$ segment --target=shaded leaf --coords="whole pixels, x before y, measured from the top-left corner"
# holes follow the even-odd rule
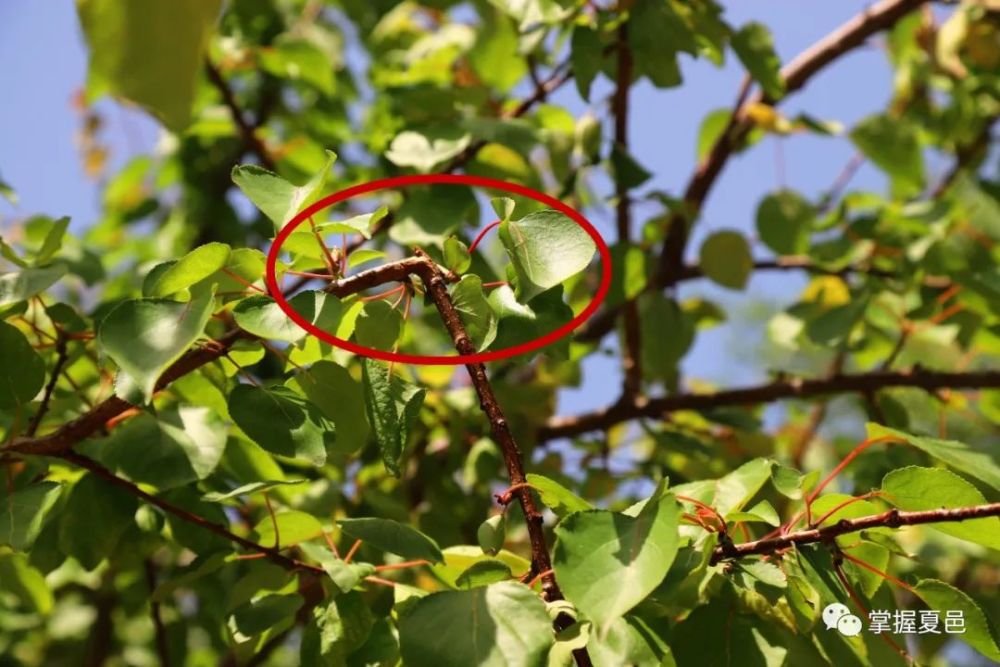
[[[401,652],[404,664],[416,667],[467,667],[474,664],[483,667],[542,667],[552,639],[550,621],[544,605],[538,596],[525,586],[512,582],[503,582],[470,590],[433,593],[416,601],[399,622]],[[444,617],[450,620],[445,625],[440,622]]]
[[[749,245],[743,235],[736,231],[726,230],[713,233],[702,244],[700,254],[700,267],[707,277],[722,286],[739,290],[745,287],[753,268],[753,261]]]
[[[343,532],[376,548],[409,559],[436,562],[443,562],[443,555],[436,542],[416,529],[389,519],[371,518],[338,519],[338,524]]]
[[[25,336],[15,327],[0,320],[0,409],[14,408],[28,403],[34,399],[44,385],[46,372],[45,363],[37,352],[33,349]]]
[[[362,367],[366,409],[371,427],[387,470],[395,475],[399,475],[399,461],[403,450],[409,438],[409,431],[418,415],[424,399],[425,391],[415,385],[406,382],[390,371],[387,365],[374,359],[366,358]]]
[[[246,385],[237,385],[229,395],[228,406],[232,418],[245,433],[265,450],[284,456],[304,459],[315,465],[322,465],[326,460],[327,446],[333,444],[335,436],[335,426],[316,407],[289,388],[279,386],[268,388]]]
[[[100,324],[97,339],[102,350],[132,379],[146,402],[151,399],[156,383],[162,373],[188,349],[201,335],[213,311],[213,293],[205,292],[186,303],[157,299],[142,299],[125,301],[110,311]]]

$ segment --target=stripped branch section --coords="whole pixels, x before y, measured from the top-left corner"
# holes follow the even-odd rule
[[[825,527],[803,530],[776,537],[738,544],[722,543],[714,549],[710,563],[714,565],[722,560],[737,559],[752,555],[769,554],[798,544],[829,543],[835,538],[842,535],[878,527],[897,528],[903,526],[951,522],[958,522],[979,518],[1000,516],[1000,503],[987,504],[960,508],[919,511],[901,511],[894,509],[878,514],[849,520],[845,519]]]

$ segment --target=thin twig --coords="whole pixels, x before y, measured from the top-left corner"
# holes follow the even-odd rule
[[[150,595],[150,613],[155,632],[155,642],[161,667],[169,667],[171,663],[169,656],[169,648],[166,630],[161,615],[160,604],[153,595],[157,587],[155,566],[152,560],[148,557],[143,561],[146,581]]]
[[[99,478],[137,497],[182,520],[199,526],[253,552],[262,554],[273,562],[290,570],[303,570],[319,574],[326,574],[322,568],[294,560],[280,553],[274,548],[265,546],[234,534],[223,526],[215,523],[144,491],[133,483],[118,476],[97,461],[74,452],[68,452],[61,455],[63,459],[90,472]]]
[[[68,359],[67,341],[64,336],[59,334],[55,343],[57,356],[48,382],[44,390],[43,397],[39,407],[25,432],[25,437],[33,437],[36,433],[41,423],[49,408],[50,402],[60,375]]]

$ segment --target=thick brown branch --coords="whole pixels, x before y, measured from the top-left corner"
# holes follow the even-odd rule
[[[710,563],[715,564],[723,560],[740,558],[751,555],[771,553],[794,545],[824,542],[828,542],[841,535],[879,527],[896,528],[902,526],[949,522],[957,522],[979,518],[1000,516],[1000,502],[982,505],[959,508],[907,512],[894,509],[883,513],[849,520],[845,519],[825,527],[802,530],[782,536],[738,544],[721,544],[715,548]]]
[[[788,399],[804,399],[833,394],[856,393],[868,395],[886,388],[912,387],[932,391],[948,388],[957,389],[1000,388],[1000,370],[968,372],[942,372],[923,370],[883,371],[854,374],[839,374],[824,378],[807,380],[797,379],[782,379],[763,385],[725,390],[709,393],[680,394],[642,401],[620,402],[603,409],[571,417],[558,417],[551,419],[538,432],[539,441],[576,436],[592,431],[603,430],[622,422],[638,418],[656,418],[677,410],[704,410],[726,406],[754,405]]]
[[[630,93],[634,71],[632,51],[628,43],[628,22],[620,26],[616,45],[617,59],[616,86],[612,101],[612,114],[614,121],[614,138],[616,149],[626,154],[630,153],[629,140],[629,121]],[[642,387],[641,344],[640,318],[637,301],[630,300],[622,305],[624,332],[622,350],[623,381],[622,394],[626,399],[640,395]],[[616,174],[616,224],[619,243],[627,244],[630,240],[632,222],[631,201],[628,187],[620,176]]]
[[[76,419],[65,424],[55,432],[41,437],[24,437],[15,439],[3,452],[37,455],[57,456],[69,451],[79,442],[102,430],[109,421],[133,408],[131,404],[115,396],[106,400]],[[415,267],[426,265],[422,258],[409,258],[397,262],[389,263],[332,283],[326,290],[341,297],[359,292],[384,283],[405,280],[415,271]],[[215,345],[191,349],[163,373],[156,385],[156,391],[161,390],[175,380],[203,366],[224,356],[236,342],[242,339],[252,339],[253,336],[239,329],[232,329],[219,338]],[[449,272],[444,274],[448,280],[454,279],[454,275]]]
[[[228,83],[214,64],[206,60],[205,69],[208,79],[221,95],[223,102],[228,109],[248,149],[256,155],[262,166],[271,171],[276,171],[276,166],[265,145],[256,133],[257,128],[245,118],[232,90]]]
[[[502,409],[494,393],[483,363],[465,364],[480,401],[481,409],[488,418],[494,438],[501,449],[508,472],[511,487],[517,487],[516,493],[526,522],[531,548],[531,573],[541,577],[546,600],[552,601],[564,599],[554,576],[544,530],[542,515],[527,484],[522,455]],[[451,299],[444,277],[429,257],[420,252],[425,261],[422,267],[417,273],[425,285],[429,296],[434,303],[449,333],[458,352],[463,355],[475,354],[476,350]],[[585,647],[573,652],[576,663],[581,667],[592,665]],[[573,620],[562,613],[555,621],[556,629],[563,629],[572,624]]]
[[[65,424],[53,433],[37,438],[17,438],[4,451],[25,454],[55,456],[69,451],[76,444],[103,429],[108,421],[134,407],[130,404],[114,395],[79,417]],[[234,329],[219,338],[217,346],[194,348],[188,352],[164,372],[157,383],[155,389],[160,390],[175,380],[200,367],[223,356],[237,340],[252,337],[241,330]]]
[[[816,74],[833,61],[861,45],[873,34],[889,28],[898,20],[923,4],[927,0],[883,0],[851,19],[803,52],[781,70],[786,89],[785,97],[801,88]],[[691,218],[696,217],[721,172],[734,152],[742,143],[753,124],[750,119],[743,118],[722,133],[689,182],[683,198],[685,214]],[[670,219],[667,236],[660,258],[656,282],[658,287],[668,287],[676,283],[678,270],[682,265],[688,235],[689,221],[684,215],[674,214]],[[760,92],[750,103],[776,103]]]

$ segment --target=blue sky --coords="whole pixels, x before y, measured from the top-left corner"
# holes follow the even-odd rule
[[[0,230],[28,214],[71,215],[76,229],[92,223],[99,211],[100,186],[84,175],[75,141],[81,120],[72,107],[72,97],[85,78],[85,56],[72,1],[42,2],[35,0],[3,0],[0,7],[0,88],[9,94],[0,107],[0,177],[17,188],[21,201],[16,210],[0,202]],[[633,91],[632,118],[633,153],[655,176],[649,186],[676,194],[682,190],[695,164],[695,141],[702,118],[713,109],[731,106],[743,72],[732,56],[723,69],[683,56],[684,86],[660,91],[643,82]],[[690,250],[696,254],[699,240],[709,231],[732,227],[753,234],[754,213],[760,197],[780,186],[776,157],[780,146],[786,185],[811,196],[827,189],[854,152],[845,137],[826,138],[800,134],[783,140],[767,139],[729,163],[709,201]],[[839,121],[848,126],[884,106],[891,89],[891,74],[879,38],[815,78],[806,90],[792,97],[782,108],[789,116],[803,110],[819,118]],[[785,62],[868,4],[859,0],[791,3],[786,0],[736,0],[726,3],[728,20],[736,27],[752,19],[771,27],[779,54]],[[727,385],[763,379],[764,370],[726,351],[737,338],[746,339],[749,333],[737,321],[701,335],[684,365],[688,373]],[[107,123],[103,135],[110,144],[112,170],[137,151],[147,150],[157,142],[158,128],[141,113],[104,100],[101,104]],[[706,295],[731,305],[754,299],[778,302],[792,298],[805,283],[805,277],[785,272],[755,276],[745,292],[733,292],[699,281],[684,285],[681,296]],[[605,404],[615,398],[618,371],[613,361],[596,359],[586,366],[584,387],[564,393],[559,412],[576,412]],[[885,178],[867,164],[858,171],[852,186],[882,190]],[[552,99],[578,113],[589,106],[576,96],[574,86],[567,86]],[[594,103],[598,105],[609,88],[606,82],[595,89]],[[637,221],[656,213],[655,208],[637,208]]]

